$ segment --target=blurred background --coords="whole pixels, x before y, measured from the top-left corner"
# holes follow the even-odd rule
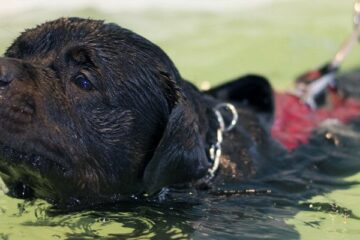
[[[352,14],[353,0],[209,0],[139,0],[123,1],[109,0],[105,1],[91,0],[66,0],[58,1],[36,0],[0,0],[0,50],[2,54],[19,33],[40,23],[60,17],[75,16],[98,19],[116,23],[140,34],[159,45],[168,53],[175,63],[183,76],[203,88],[209,87],[243,74],[250,73],[258,73],[267,76],[277,89],[284,89],[290,86],[295,76],[310,68],[314,68],[322,64],[332,57],[343,41],[350,33],[352,29]],[[345,62],[344,69],[356,67],[360,62],[360,48],[356,48]]]
[[[184,78],[189,79],[200,87],[206,88],[247,73],[256,73],[266,75],[277,89],[285,89],[290,87],[294,78],[305,71],[319,66],[331,59],[342,43],[352,31],[353,9],[354,0],[127,0],[71,0],[52,1],[44,0],[0,0],[0,56],[22,31],[47,21],[62,17],[75,16],[87,18],[102,19],[108,22],[113,22],[137,32],[163,48],[176,64]],[[240,220],[240,224],[231,226],[248,234],[255,229],[258,239],[269,238],[277,231],[281,234],[292,233],[287,226],[280,225],[284,219],[304,239],[359,239],[359,207],[360,185],[355,183],[360,182],[360,173],[346,180],[354,184],[350,189],[335,190],[340,186],[334,186],[334,191],[323,196],[318,196],[311,200],[316,203],[329,203],[329,207],[324,209],[301,206],[289,209],[285,207],[255,208],[251,205],[241,206],[236,200],[219,212],[226,212],[223,224],[227,227]],[[144,232],[150,236],[157,230],[174,226],[171,230],[182,231],[187,234],[189,226],[174,213],[167,211],[160,213],[161,217],[149,217],[146,210],[121,213],[115,216],[104,214],[110,221],[104,223],[105,217],[100,214],[65,215],[56,218],[46,217],[43,209],[46,204],[39,202],[34,207],[19,200],[4,196],[0,178],[0,239],[35,239],[88,239],[95,234],[107,237],[110,233],[133,234],[126,224],[135,227],[135,237],[139,232],[139,226],[148,226],[152,230]],[[343,71],[358,67],[360,63],[360,46],[356,46],[343,65]],[[208,222],[210,234],[216,224],[207,217],[202,220],[204,224]],[[221,220],[218,212],[204,211],[205,215],[210,213]],[[355,160],[359,153],[354,149],[355,153],[349,152]],[[283,234],[281,239],[298,239]],[[260,235],[258,231],[269,232],[269,235]],[[137,219],[142,225],[133,225]],[[254,213],[263,218],[253,217]],[[345,211],[336,206],[344,206]],[[343,159],[342,155],[333,155]],[[235,206],[241,208],[234,211]],[[225,218],[230,215],[234,218]]]

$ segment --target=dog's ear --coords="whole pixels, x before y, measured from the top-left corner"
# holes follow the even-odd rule
[[[166,90],[169,100],[173,101],[171,112],[161,139],[150,161],[145,168],[143,179],[145,190],[148,194],[152,194],[164,187],[177,184],[187,183],[200,178],[206,174],[210,165],[207,156],[204,143],[199,133],[198,122],[197,116],[192,108],[182,95],[181,90],[176,83],[170,79],[166,79],[170,85]],[[170,96],[175,96],[171,94],[176,94],[175,98]],[[176,90],[176,93],[169,93]]]
[[[206,91],[206,93],[211,95],[217,98],[225,101],[236,102],[246,107],[250,108],[257,113],[265,117],[270,122],[272,121],[274,110],[274,106],[273,91],[271,86],[268,80],[262,76],[254,75],[245,75],[247,76],[240,77],[230,82]]]

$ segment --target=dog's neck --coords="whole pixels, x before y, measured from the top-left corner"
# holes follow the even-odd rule
[[[204,182],[210,182],[214,177],[220,165],[220,158],[222,154],[222,145],[224,136],[223,136],[225,132],[229,132],[236,126],[238,119],[238,114],[236,109],[234,105],[230,103],[219,103],[212,109],[216,117],[217,123],[217,128],[213,130],[216,131],[216,138],[209,149],[208,155],[211,166],[208,170],[207,175],[203,179]],[[225,122],[223,111],[225,110],[231,113],[232,117],[229,123]]]
[[[201,92],[189,82],[184,82],[182,87],[186,88],[187,98],[197,115],[198,121],[199,132],[205,144],[205,150],[207,154],[210,165],[207,175],[197,181],[204,185],[204,183],[208,184],[215,176],[220,165],[220,158],[222,154],[222,149],[223,133],[232,129],[236,125],[238,117],[236,109],[232,104],[220,102],[220,101],[208,95]]]

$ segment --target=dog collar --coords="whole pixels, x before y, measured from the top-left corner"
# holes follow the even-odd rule
[[[222,150],[223,134],[232,130],[235,126],[238,121],[238,114],[233,104],[227,103],[220,103],[213,108],[213,111],[216,117],[218,124],[218,126],[216,134],[216,143],[212,144],[209,150],[209,155],[210,161],[213,165],[208,169],[208,173],[205,177],[205,181],[207,182],[211,180],[215,175],[219,167],[220,163],[220,159],[222,152]],[[232,118],[228,126],[226,126],[223,115],[220,110],[221,110],[224,109],[231,113],[232,117]]]

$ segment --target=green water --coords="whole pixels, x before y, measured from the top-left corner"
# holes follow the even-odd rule
[[[360,187],[360,168],[355,167],[360,158],[357,128],[349,130],[342,126],[338,134],[344,137],[343,144],[338,149],[322,143],[322,155],[317,156],[323,162],[335,165],[336,173],[314,172],[310,169],[307,178],[296,175],[284,178],[291,183],[306,182],[304,189],[296,192],[273,185],[276,190],[274,196],[235,196],[229,197],[193,196],[197,193],[182,193],[194,201],[184,203],[183,199],[168,203],[120,204],[111,208],[68,213],[50,212],[48,204],[42,201],[25,202],[7,197],[0,191],[0,239],[91,239],[95,238],[108,239],[189,239],[239,239],[239,237],[250,239],[320,239],[358,239],[360,234],[360,211],[359,207]],[[37,9],[17,15],[10,16],[0,16],[0,52],[4,52],[6,48],[21,31],[47,20],[62,16],[77,16],[98,18],[117,23],[138,32],[159,45],[170,55],[184,77],[191,80],[201,87],[206,82],[214,85],[242,74],[252,72],[267,75],[278,90],[290,87],[293,77],[305,70],[320,65],[333,56],[340,44],[351,31],[352,9],[353,0],[316,0],[288,0],[244,11],[219,13],[200,11],[159,11],[155,9],[136,12],[121,11],[117,13],[107,13],[91,8],[73,11],[60,11]],[[283,161],[297,162],[306,161],[309,166],[313,166],[318,149],[306,147]],[[360,47],[357,47],[345,63],[344,71],[360,65]],[[323,183],[317,183],[315,179],[321,179]],[[341,174],[343,169],[348,174]]]

